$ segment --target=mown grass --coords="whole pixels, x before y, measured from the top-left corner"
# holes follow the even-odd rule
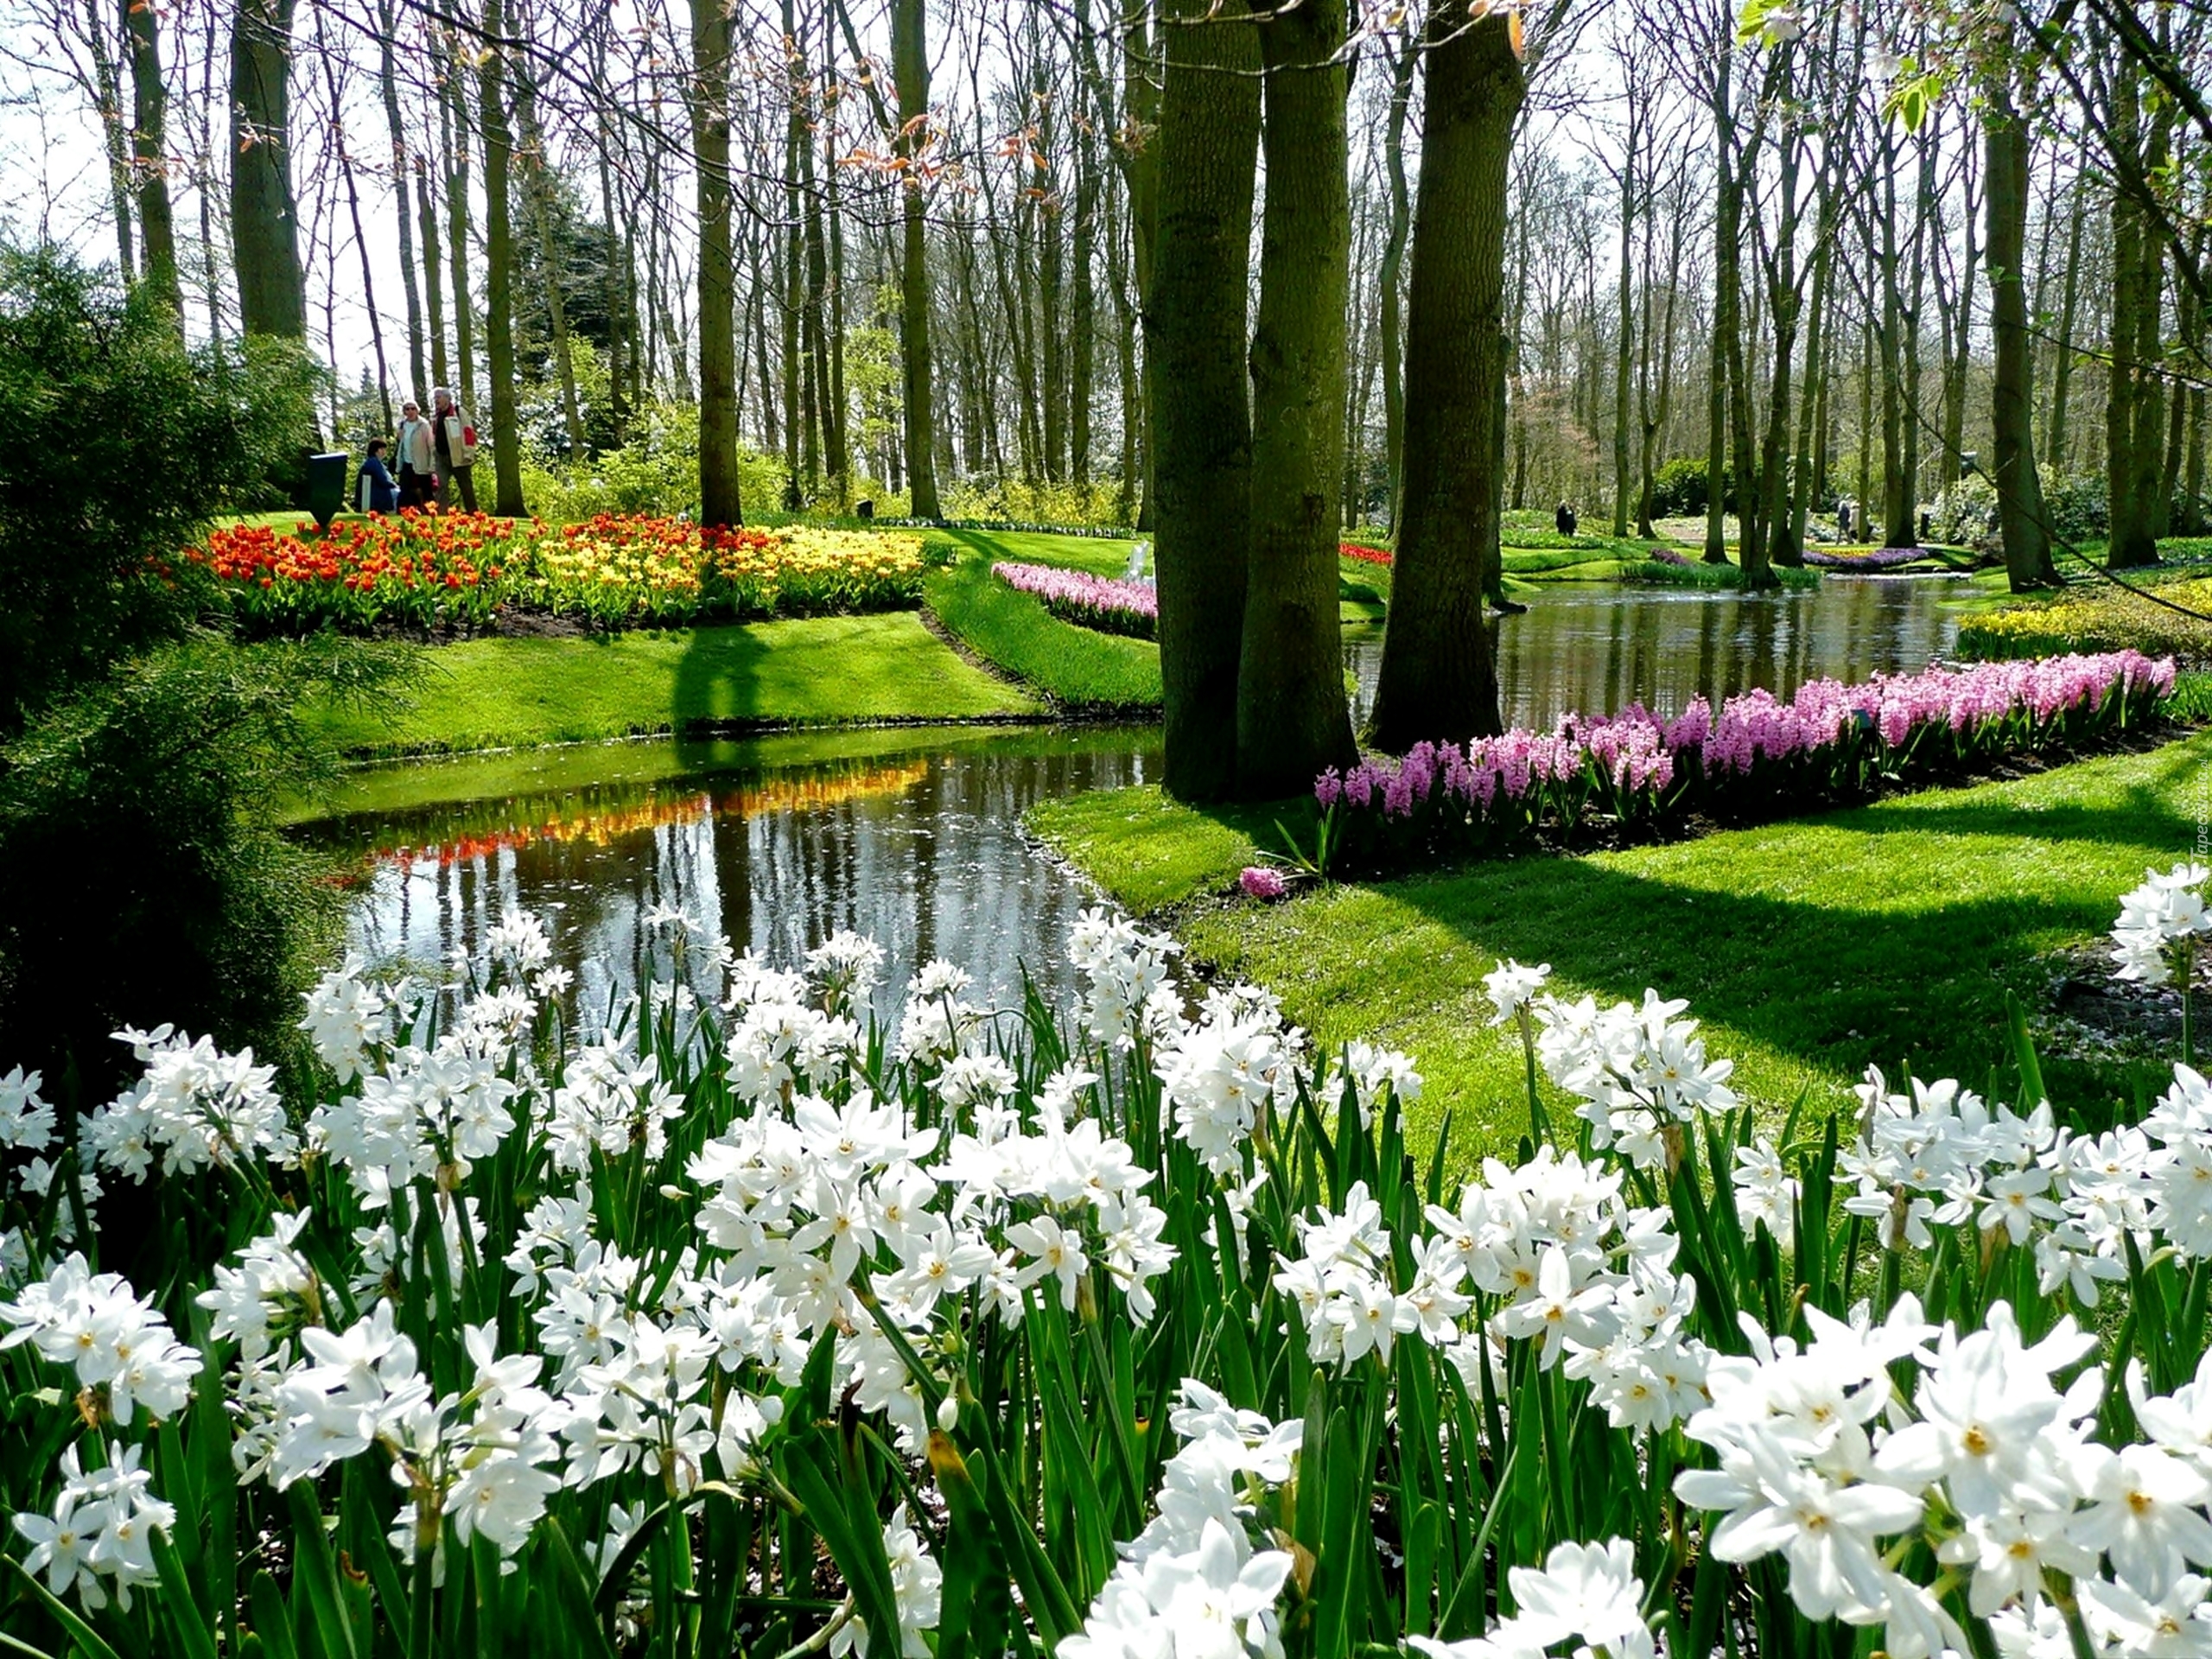
[[[423,677],[408,708],[391,718],[346,709],[314,711],[314,716],[347,752],[365,755],[396,755],[596,740],[640,734],[773,723],[806,724],[878,720],[963,720],[1033,716],[1041,711],[1036,700],[964,661],[908,613],[578,637],[485,639],[423,652]]]
[[[1016,592],[992,575],[991,564],[1000,557],[1055,563],[1117,575],[1127,560],[1127,543],[1117,561],[1108,553],[1116,543],[1038,534],[957,531],[947,534],[969,550],[952,569],[931,573],[925,582],[925,600],[943,626],[971,651],[1067,709],[1081,712],[1147,710],[1158,708],[1162,694],[1157,645],[1084,627],[1054,618],[1034,595]],[[1084,550],[1088,563],[1073,565],[1074,550]]]
[[[1364,1038],[1408,1050],[1427,1080],[1416,1124],[1433,1135],[1450,1113],[1456,1157],[1464,1162],[1510,1144],[1526,1120],[1519,1047],[1491,1028],[1481,978],[1503,957],[1552,963],[1560,994],[1637,1001],[1646,987],[1689,1000],[1714,1055],[1736,1060],[1736,1087],[1765,1110],[1779,1114],[1802,1096],[1819,1112],[1838,1109],[1868,1063],[2011,1090],[2005,994],[2038,996],[2052,952],[2085,944],[2110,926],[2121,893],[2195,847],[2202,790],[2212,785],[2212,735],[2196,735],[2153,751],[2076,762],[2024,780],[1918,793],[1805,820],[1616,853],[1494,861],[1389,881],[1323,887],[1281,905],[1193,904],[1175,917],[1177,930],[1196,957],[1270,988],[1324,1045]],[[1268,810],[1204,810],[1165,801],[1155,790],[1123,790],[1052,804],[1033,815],[1035,826],[1109,892],[1138,911],[1224,889],[1272,836]],[[2060,1104],[2098,1113],[2152,1075],[2144,1064],[2051,1057],[2044,1074]]]

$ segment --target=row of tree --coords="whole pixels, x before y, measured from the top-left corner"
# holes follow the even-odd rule
[[[315,321],[333,359],[366,350],[380,401],[449,383],[491,416],[498,511],[522,511],[524,428],[555,457],[621,448],[658,398],[696,403],[703,518],[888,489],[937,517],[947,481],[985,477],[1056,486],[1158,536],[1171,785],[1185,794],[1280,792],[1351,752],[1336,654],[1334,542],[1341,524],[1383,520],[1397,533],[1399,568],[1375,730],[1386,745],[1485,729],[1497,705],[1481,616],[1505,504],[1609,497],[1615,533],[1653,534],[1667,462],[1701,457],[1707,556],[1736,556],[1750,584],[1801,558],[1813,521],[1845,497],[1894,545],[1912,543],[1923,500],[1976,469],[1993,480],[2015,586],[2053,578],[2036,463],[2106,472],[2114,563],[2154,557],[2158,536],[2196,524],[2205,478],[2202,266],[2212,143],[2199,86],[2208,32],[2199,10],[2066,0],[2048,14],[1938,5],[1900,19],[1720,0],[1561,0],[1547,10],[1254,0],[795,0],[670,11],[658,0],[188,0],[177,9],[55,0],[44,32],[99,120],[120,264],[194,332],[307,337]],[[785,501],[740,500],[741,448],[781,458]]]

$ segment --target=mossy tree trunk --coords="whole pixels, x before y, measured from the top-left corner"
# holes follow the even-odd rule
[[[1408,349],[1405,476],[1394,581],[1370,737],[1378,747],[1400,753],[1423,739],[1458,741],[1501,729],[1496,664],[1484,615],[1485,546],[1497,517],[1503,411],[1499,402],[1508,159],[1514,122],[1525,96],[1525,79],[1504,14],[1469,28],[1441,7],[1430,16],[1421,167],[1412,242]]]
[[[231,61],[232,147],[231,191],[232,233],[243,333],[303,341],[306,334],[304,284],[298,249],[296,213],[290,175],[289,68],[295,0],[241,0],[233,22]]]
[[[1249,24],[1210,20],[1211,0],[1166,0],[1159,15],[1165,64],[1156,148],[1151,281],[1144,296],[1164,720],[1164,785],[1183,799],[1221,798],[1232,791],[1236,781],[1237,683],[1245,597],[1252,447],[1246,374],[1249,257],[1261,111],[1258,46]]]
[[[130,152],[142,253],[140,278],[182,326],[183,303],[166,164],[166,90],[160,57],[157,16],[152,6],[143,0],[123,0],[124,22],[129,41],[133,101]]]
[[[1237,686],[1237,793],[1261,800],[1306,792],[1323,768],[1351,761],[1356,753],[1344,684],[1338,589],[1350,238],[1346,114],[1347,68],[1338,57],[1346,33],[1345,0],[1290,0],[1256,12],[1263,68],[1262,145],[1268,181],[1262,232],[1258,309],[1251,349],[1252,434],[1250,549]]]

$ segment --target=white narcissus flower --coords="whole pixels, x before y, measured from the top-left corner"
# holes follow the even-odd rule
[[[1488,1023],[1494,1026],[1506,1024],[1529,1007],[1548,982],[1553,969],[1548,963],[1528,968],[1510,958],[1502,961],[1483,978],[1484,987],[1495,1011]]]

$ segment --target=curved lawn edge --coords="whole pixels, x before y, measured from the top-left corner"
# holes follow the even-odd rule
[[[1035,596],[1016,591],[993,575],[988,553],[974,550],[950,569],[931,572],[924,582],[926,609],[953,639],[1016,684],[1049,700],[1058,713],[1074,718],[1121,718],[1157,713],[1162,696],[1158,646],[1149,641],[1097,632],[1055,618]]]

